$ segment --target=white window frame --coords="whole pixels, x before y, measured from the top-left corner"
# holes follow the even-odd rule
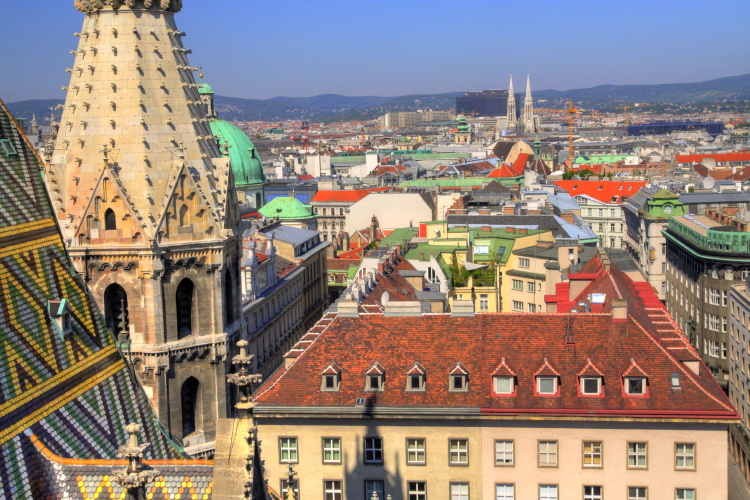
[[[406,438],[407,458],[407,465],[426,465],[426,438]]]
[[[558,393],[558,382],[557,377],[551,376],[536,376],[536,384],[537,394],[544,395],[554,395]],[[543,380],[547,381],[551,380],[553,384],[553,388],[552,392],[542,392],[541,387]]]
[[[343,500],[343,495],[342,480],[324,480],[324,500]]]
[[[525,304],[521,301],[512,300],[512,310],[515,311],[523,312],[523,304]]]
[[[298,441],[297,437],[279,437],[279,458],[281,463],[298,463],[299,458],[298,447]],[[287,458],[283,458],[285,454],[289,454]],[[292,453],[294,457],[292,459]]]
[[[538,443],[538,467],[557,467],[559,462],[559,446],[557,440],[540,440]],[[544,456],[545,460],[541,460]]]
[[[366,437],[364,441],[364,463],[371,464],[383,464],[383,441],[381,437]],[[372,457],[368,459],[368,454]]]
[[[519,291],[523,291],[523,281],[521,280],[516,279],[512,279],[512,290]]]
[[[647,390],[647,379],[644,377],[624,377],[625,392],[629,395],[645,395]],[[641,386],[641,391],[637,392],[631,389],[630,381],[637,381],[640,380],[642,385]]]
[[[644,486],[629,486],[627,494],[627,500],[647,500],[648,496],[648,487]],[[640,490],[644,490],[642,495]]]
[[[495,500],[515,500],[515,484],[509,483],[499,483],[501,484],[496,484]]]
[[[427,485],[425,481],[409,481],[408,484],[408,500],[427,500]]]
[[[696,470],[696,447],[695,443],[675,443],[675,469],[680,470]],[[681,447],[683,447],[682,452]],[[690,465],[686,464],[690,463]]]
[[[323,437],[323,463],[333,463],[338,464],[342,462],[342,458],[341,439],[337,437]],[[335,453],[338,453],[338,459],[333,458],[335,455]],[[331,458],[327,458],[330,453]]]
[[[675,488],[675,500],[696,500],[696,488]],[[688,496],[688,492],[690,493]]]
[[[603,468],[603,443],[600,441],[583,441],[583,468]],[[590,445],[590,450],[587,450],[587,445]],[[597,458],[599,463],[595,463]]]
[[[597,485],[584,485],[583,488],[583,500],[603,500],[603,486]]]
[[[514,440],[495,440],[495,466],[515,466]],[[500,461],[497,459],[501,457]]]
[[[627,468],[632,469],[646,469],[648,466],[648,442],[627,442]],[[638,459],[642,459],[643,463],[641,466]]]
[[[559,500],[559,492],[558,485],[544,484],[539,484],[539,500]]]
[[[449,465],[458,465],[465,466],[469,465],[469,440],[466,438],[458,438],[454,439],[449,439]],[[458,448],[453,448],[455,444]]]
[[[601,395],[602,391],[602,377],[580,377],[579,380],[580,387],[580,391],[582,395]],[[596,382],[596,388],[595,392],[588,392],[586,389],[586,382],[592,380]]]
[[[450,500],[469,500],[469,483],[465,482],[450,482]]]
[[[509,376],[493,376],[493,389],[496,394],[501,394],[506,395],[513,394],[515,389],[515,377]],[[499,388],[499,383],[506,381],[509,383],[509,389],[507,392],[498,390]]]
[[[519,258],[519,267],[522,268],[530,268],[530,259],[528,258]]]

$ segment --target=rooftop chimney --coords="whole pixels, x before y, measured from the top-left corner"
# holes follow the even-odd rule
[[[454,317],[474,317],[475,315],[474,303],[471,301],[462,301],[456,300],[453,302],[451,316]]]
[[[420,301],[390,301],[385,304],[384,316],[394,317],[417,316],[421,316],[422,313]]]
[[[574,224],[575,222],[575,214],[572,212],[561,212],[560,216],[563,220],[569,223]]]
[[[613,322],[627,322],[627,301],[623,299],[614,299],[612,302],[612,308]]]

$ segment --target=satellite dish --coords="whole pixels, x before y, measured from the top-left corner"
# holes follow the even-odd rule
[[[388,293],[387,291],[382,294],[381,301],[382,306],[386,307],[385,306],[389,301],[389,291]]]
[[[707,189],[712,189],[715,185],[715,179],[709,176],[704,179],[702,183],[704,188]]]

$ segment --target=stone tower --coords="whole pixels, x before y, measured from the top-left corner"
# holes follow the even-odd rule
[[[227,360],[242,329],[239,265],[241,249],[237,200],[229,157],[219,150],[210,129],[182,40],[185,35],[177,29],[173,15],[181,9],[182,0],[75,0],[75,7],[85,15],[72,68],[55,149],[47,159],[46,178],[55,211],[72,261],[104,313],[107,324],[121,343],[156,412],[172,434],[183,441],[189,453],[211,454],[216,417],[226,417],[231,405],[226,388]]]
[[[511,74],[508,93],[507,108],[506,130],[515,130],[517,123],[516,108],[515,95],[514,93],[512,76]]]
[[[529,133],[534,132],[535,126],[534,122],[533,103],[530,85],[530,78],[528,74],[527,76],[526,93],[524,101],[523,120],[523,124],[524,132]]]

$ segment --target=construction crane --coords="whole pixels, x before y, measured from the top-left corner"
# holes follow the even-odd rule
[[[572,167],[574,159],[574,142],[573,138],[574,134],[575,117],[579,110],[579,109],[573,107],[573,103],[570,99],[569,104],[567,109],[568,117],[568,166]]]

